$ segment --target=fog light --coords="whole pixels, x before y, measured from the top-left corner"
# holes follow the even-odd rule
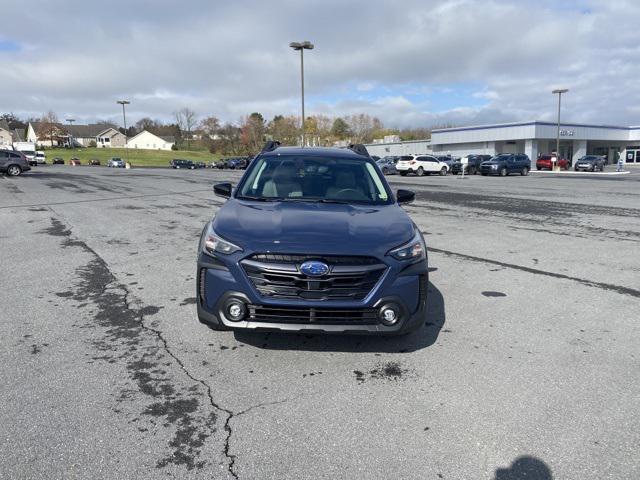
[[[380,310],[380,320],[384,325],[391,326],[395,325],[398,321],[400,317],[398,308],[393,305],[384,305]]]
[[[246,311],[245,304],[237,300],[233,300],[228,304],[227,309],[227,313],[229,320],[236,322],[241,320],[245,317]]]

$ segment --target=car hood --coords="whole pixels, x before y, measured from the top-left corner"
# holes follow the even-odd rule
[[[256,252],[273,252],[299,254],[370,255],[384,256],[389,249],[410,241],[415,233],[413,222],[402,208],[395,204],[378,206],[364,205],[327,204],[304,202],[252,202],[230,199],[222,207],[214,218],[213,229],[224,238],[248,250]]]

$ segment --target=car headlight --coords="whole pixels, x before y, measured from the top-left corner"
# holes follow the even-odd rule
[[[491,169],[496,170],[498,167],[498,165],[494,164],[492,166],[491,164]]]
[[[211,224],[210,223],[205,234],[203,245],[203,252],[209,254],[217,253],[226,255],[242,251],[242,248],[222,238],[213,231]]]
[[[417,230],[416,234],[412,240],[406,244],[391,250],[387,254],[400,261],[409,260],[416,260],[426,258],[426,247],[421,235]]]

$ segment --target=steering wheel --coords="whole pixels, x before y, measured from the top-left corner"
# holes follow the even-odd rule
[[[340,197],[344,194],[354,194],[358,197],[361,197],[362,195],[360,191],[352,188],[345,188],[347,189],[342,189],[338,191],[335,195],[336,197]]]

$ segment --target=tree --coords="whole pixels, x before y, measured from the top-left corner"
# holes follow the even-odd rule
[[[12,113],[3,113],[0,117],[0,121],[5,121],[7,124],[10,130],[19,129],[27,129],[27,123],[22,120]]]
[[[297,145],[299,135],[300,133],[299,120],[296,116],[289,116],[285,117],[281,115],[276,115],[268,124],[266,128],[267,135],[272,139],[280,142],[284,145]]]
[[[349,126],[345,120],[339,117],[333,121],[331,129],[331,135],[341,140],[344,140],[351,135],[351,131]]]
[[[259,112],[254,112],[243,120],[241,128],[241,140],[247,152],[255,153],[260,150],[265,140],[266,130],[265,122],[263,117]]]
[[[54,145],[54,137],[58,145],[60,142],[60,136],[61,132],[60,125],[58,118],[55,112],[50,111],[42,115],[40,121],[38,131],[36,133],[37,137],[48,138],[50,142],[50,146],[53,147]]]
[[[199,125],[199,129],[203,131],[206,135],[212,138],[216,135],[218,131],[221,127],[220,122],[218,118],[214,116],[210,116],[205,118],[201,121]]]
[[[193,128],[197,125],[197,117],[195,112],[187,107],[175,112],[176,123],[182,132],[186,132],[187,144],[187,149],[189,149],[190,141],[192,137],[191,133]]]
[[[243,147],[241,141],[241,130],[240,128],[229,123],[227,123],[219,129],[217,138],[211,144],[210,149],[211,153],[220,153],[226,155],[238,155],[243,153]]]
[[[154,130],[161,125],[161,122],[152,119],[148,117],[143,117],[135,123],[135,128],[137,132],[141,132],[145,130],[150,131],[150,132]]]

